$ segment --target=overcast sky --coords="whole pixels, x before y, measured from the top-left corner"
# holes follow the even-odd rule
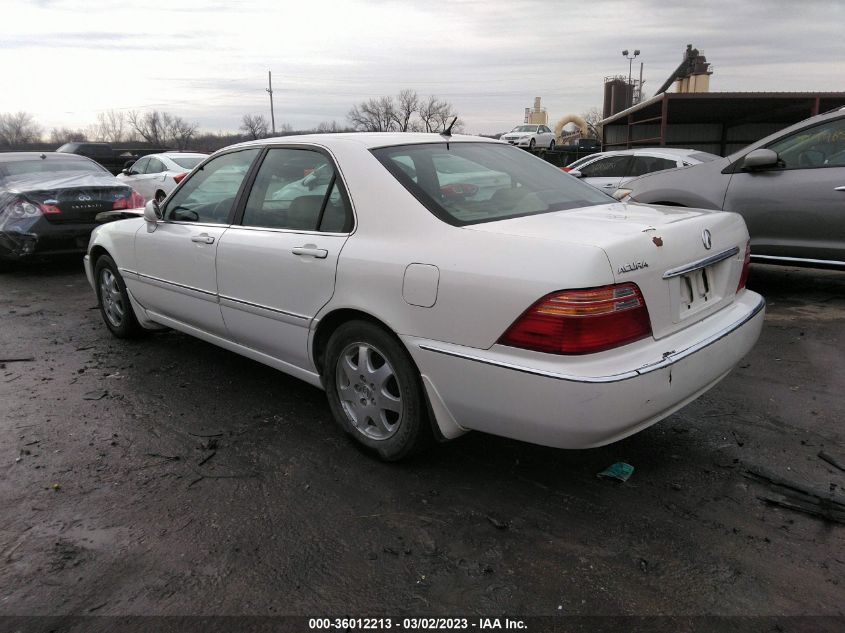
[[[553,123],[566,114],[601,105],[604,76],[629,73],[622,49],[641,49],[633,75],[644,62],[645,95],[650,97],[680,62],[687,43],[695,45],[712,64],[711,91],[845,91],[845,45],[842,40],[845,6],[843,0],[699,0],[581,0],[577,2],[520,0],[335,0],[260,1],[128,0],[120,2],[77,0],[0,0],[0,113],[24,110],[33,114],[46,131],[55,126],[85,127],[106,109],[162,109],[199,124],[204,131],[236,130],[244,113],[268,113],[267,70],[273,70],[276,121],[304,129],[334,119],[343,124],[351,104],[411,87],[422,95],[435,94],[453,103],[470,133],[502,132],[521,122],[524,110],[540,95]]]

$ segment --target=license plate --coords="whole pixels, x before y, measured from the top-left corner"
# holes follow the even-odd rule
[[[711,303],[714,297],[712,272],[709,267],[690,272],[679,277],[679,317],[682,319],[704,308]]]

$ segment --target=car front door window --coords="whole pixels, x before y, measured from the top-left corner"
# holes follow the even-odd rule
[[[148,157],[144,157],[135,162],[130,169],[130,175],[140,175],[146,173],[147,166],[150,160]]]
[[[776,151],[785,169],[809,169],[840,166],[845,166],[845,118],[840,118],[814,127],[796,132],[769,145],[768,149]]]
[[[229,216],[237,198],[237,194],[254,160],[261,150],[254,148],[224,154],[209,161],[202,168],[192,173],[190,177],[168,202],[164,212],[166,220],[173,221],[224,224],[229,223]]]

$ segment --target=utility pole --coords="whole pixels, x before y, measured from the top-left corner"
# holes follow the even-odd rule
[[[633,55],[629,57],[629,52],[627,49],[622,51],[624,57],[629,60],[628,90],[630,91],[630,103],[627,105],[633,105],[633,91],[632,76],[632,63],[635,58],[641,54],[639,49],[633,51]]]
[[[274,137],[276,133],[275,126],[274,110],[273,101],[272,78],[272,73],[268,69],[268,83],[269,87],[265,91],[269,93],[270,98],[271,124],[272,134]]]

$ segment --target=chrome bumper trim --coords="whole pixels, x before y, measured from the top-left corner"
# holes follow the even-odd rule
[[[752,261],[759,260],[765,260],[814,264],[845,267],[845,261],[815,259],[791,257],[762,255],[756,255],[752,253],[751,256]]]
[[[686,274],[719,262],[739,254],[739,247],[734,247],[724,251],[686,265],[666,271],[663,275],[663,279],[668,279]]]
[[[515,371],[563,381],[582,383],[610,383],[623,381],[653,372],[670,366],[685,358],[694,354],[724,338],[750,321],[765,308],[765,300],[761,297],[755,308],[741,319],[709,337],[690,347],[680,351],[667,352],[662,359],[633,370],[617,374],[602,376],[577,376],[551,372],[500,361],[478,357],[471,354],[444,349],[423,343],[417,345],[420,349]]]

